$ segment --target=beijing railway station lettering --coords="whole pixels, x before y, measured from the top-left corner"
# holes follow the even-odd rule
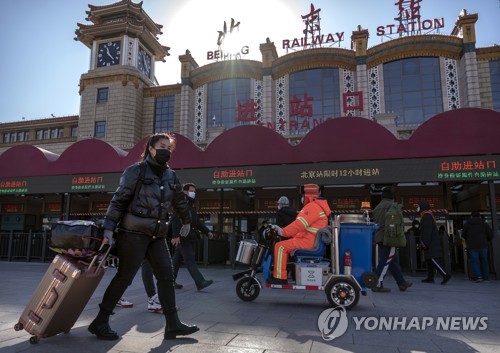
[[[321,34],[320,15],[321,8],[316,9],[314,5],[311,2],[309,14],[304,15],[300,15],[305,25],[305,29],[303,31],[304,37],[283,40],[282,45],[283,49],[305,48],[312,48],[333,45],[339,43],[344,40],[344,32],[337,32],[334,34],[330,33],[325,35]]]
[[[428,19],[422,20],[420,13],[420,3],[423,0],[399,0],[394,4],[398,6],[398,16],[393,20],[397,20],[400,23],[378,26],[377,29],[377,36],[382,36],[398,34],[399,36],[416,34],[420,34],[421,30],[429,31],[432,30],[439,30],[440,28],[444,28],[444,18],[438,19],[440,18]]]
[[[207,60],[237,60],[242,58],[242,56],[249,54],[249,45],[244,45],[240,46],[237,42],[237,33],[239,32],[239,28],[240,22],[236,22],[232,17],[229,29],[225,20],[224,22],[222,30],[218,31],[218,36],[217,43],[218,49],[213,51],[207,51]]]

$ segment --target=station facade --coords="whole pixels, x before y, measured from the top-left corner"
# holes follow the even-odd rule
[[[397,23],[379,27],[373,34],[359,26],[353,33],[318,33],[320,13],[312,4],[310,13],[296,15],[304,19],[305,31],[299,36],[274,42],[267,38],[260,45],[261,61],[245,59],[246,46],[233,53],[223,46],[231,32],[217,38],[218,51],[206,52],[212,63],[200,67],[188,49],[179,59],[181,63],[180,84],[158,85],[155,76],[155,63],[166,59],[171,49],[158,43],[162,25],[154,22],[139,3],[125,0],[105,6],[89,5],[85,24],[78,23],[74,38],[90,49],[90,69],[82,74],[79,84],[81,103],[79,115],[0,124],[0,230],[39,230],[60,219],[102,217],[124,168],[139,159],[146,136],[156,132],[174,132],[179,144],[170,164],[184,181],[198,184],[197,205],[200,212],[220,233],[238,232],[249,235],[266,218],[273,218],[278,197],[286,194],[296,208],[300,208],[298,186],[306,182],[316,182],[325,186],[325,194],[334,212],[358,212],[362,202],[378,203],[382,186],[393,186],[398,200],[410,214],[420,199],[427,198],[434,209],[447,213],[467,214],[474,210],[483,211],[497,229],[496,210],[500,204],[500,145],[500,46],[477,48],[475,24],[480,15],[461,12],[450,35],[437,32],[445,19],[422,19],[416,8],[410,8],[402,0]],[[393,39],[369,47],[369,37],[393,34]],[[344,49],[333,46],[339,40],[351,40],[351,49]],[[450,233],[461,228],[461,218],[448,224]],[[287,54],[278,57],[277,45],[288,50]],[[34,161],[28,166],[16,162],[27,158]],[[230,30],[239,24],[231,22]]]

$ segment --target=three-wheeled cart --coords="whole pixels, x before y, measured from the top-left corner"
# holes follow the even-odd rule
[[[377,226],[369,221],[368,216],[361,214],[346,214],[336,216],[328,227],[317,232],[313,249],[296,249],[290,255],[290,261],[287,266],[289,270],[288,284],[265,284],[265,287],[274,289],[309,290],[324,290],[329,303],[333,307],[353,308],[358,302],[361,294],[366,295],[366,288],[372,288],[377,284],[378,278],[372,270],[372,241],[373,233]],[[263,286],[256,274],[263,273],[264,283],[271,276],[273,261],[272,251],[277,236],[270,225],[267,236],[272,240],[264,245],[251,240],[244,240],[240,242],[236,258],[237,262],[250,266],[249,269],[233,275],[233,280],[237,281],[236,292],[239,298],[244,301],[253,301],[258,297]]]

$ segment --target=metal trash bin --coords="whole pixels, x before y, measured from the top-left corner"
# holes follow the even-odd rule
[[[239,244],[239,246],[235,261],[244,264],[249,265],[251,264],[255,249],[258,245],[257,241],[253,240],[249,239],[251,240],[242,240]]]

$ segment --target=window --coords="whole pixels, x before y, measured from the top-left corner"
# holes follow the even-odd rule
[[[43,139],[46,140],[44,139],[49,139],[50,137],[50,129],[47,129],[43,130]]]
[[[108,89],[107,87],[105,88],[99,88],[97,92],[97,103],[106,103],[108,100]]]
[[[50,138],[53,139],[57,138],[57,136],[58,130],[56,129],[51,129],[51,131]]]
[[[435,57],[419,57],[400,60],[384,64],[384,83],[386,112],[393,112],[397,114],[397,125],[404,127],[415,127],[443,111],[439,58]]]
[[[490,73],[491,88],[492,96],[493,110],[500,112],[500,60],[489,61]]]
[[[16,142],[17,140],[17,133],[15,132],[11,132],[10,135],[10,141],[12,142]]]
[[[104,121],[99,121],[95,122],[95,131],[94,136],[97,137],[105,137],[106,122]]]
[[[251,90],[252,86],[251,79],[247,78],[233,78],[209,83],[207,93],[207,110],[206,121],[208,127],[223,127],[227,129],[240,125],[251,124],[255,123],[252,117],[244,116],[250,119],[247,121],[238,121],[238,101],[242,104],[248,103],[251,98]]]
[[[77,137],[78,133],[78,126],[72,126],[71,129],[71,137]]]
[[[43,130],[39,129],[40,130],[36,130],[36,140],[42,140],[43,138]]]
[[[321,69],[313,69],[301,71],[290,74],[289,81],[289,94],[290,134],[295,135],[305,134],[311,129],[325,121],[329,118],[340,116],[341,110],[339,76],[339,70],[336,68],[323,68]]]
[[[174,112],[175,96],[165,96],[163,97],[157,97],[155,103],[155,110],[154,131],[155,133],[166,132],[172,132],[174,128]]]
[[[4,133],[3,136],[3,143],[9,143],[10,141],[10,133]]]

